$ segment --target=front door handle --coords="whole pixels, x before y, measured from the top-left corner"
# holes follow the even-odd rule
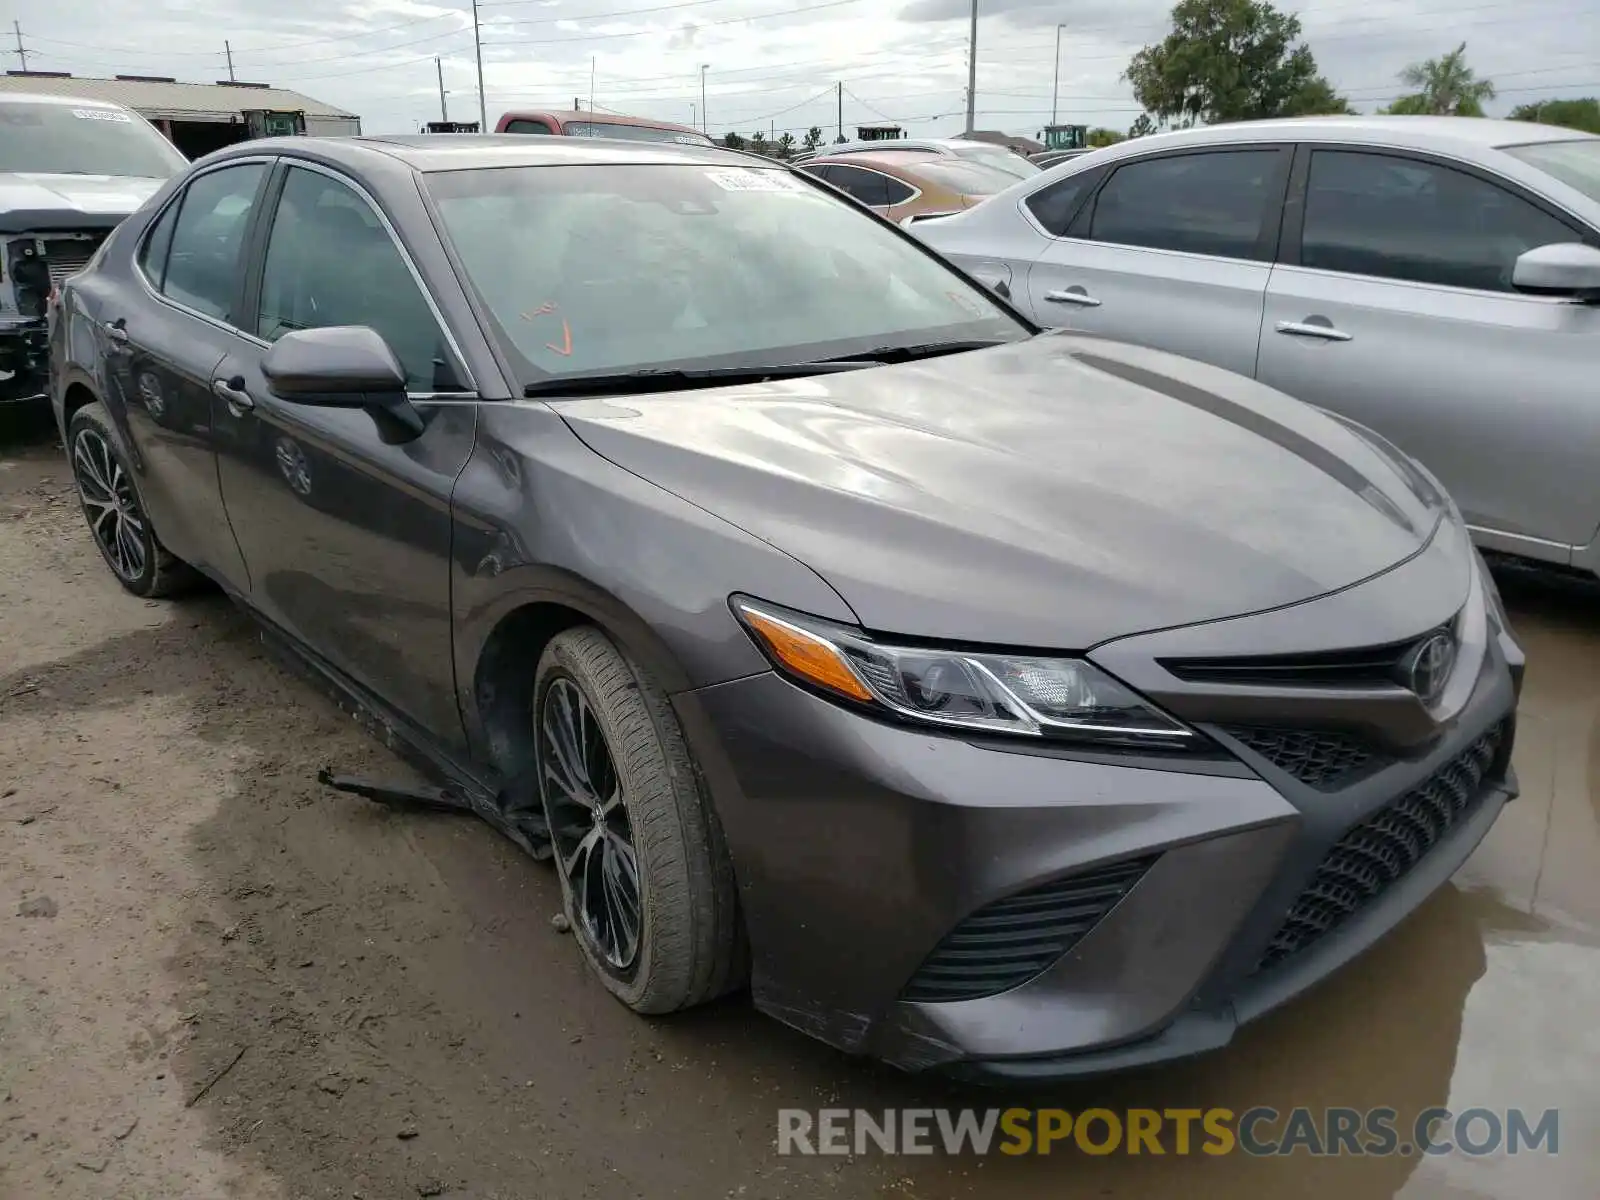
[[[1100,307],[1102,302],[1098,299],[1089,295],[1084,288],[1075,285],[1066,289],[1046,292],[1044,299],[1050,302],[1068,304],[1084,307]]]
[[[1303,322],[1281,321],[1276,323],[1275,329],[1277,333],[1295,336],[1308,337],[1328,341],[1347,342],[1353,339],[1353,335],[1335,328],[1326,318],[1312,317]]]
[[[255,407],[254,401],[246,390],[243,378],[238,375],[229,380],[216,379],[212,383],[212,392],[226,403],[233,416],[239,416]]]

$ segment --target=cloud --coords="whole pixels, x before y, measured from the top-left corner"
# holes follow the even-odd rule
[[[706,98],[712,131],[823,127],[832,135],[839,121],[835,82],[844,82],[844,126],[888,118],[923,136],[955,134],[964,125],[968,0],[521,0],[480,0],[487,110],[491,121],[508,108],[560,104],[588,94],[592,59],[596,102],[608,108],[687,123],[700,107],[700,63],[708,63]],[[451,115],[458,119],[478,111],[470,9],[426,0],[272,0],[220,0],[199,10],[186,0],[148,0],[118,9],[114,28],[98,0],[54,0],[21,19],[31,66],[86,75],[164,74],[198,82],[228,78],[223,39],[230,41],[237,77],[289,87],[360,114],[368,132],[408,132],[440,114],[434,55],[441,58]],[[1407,62],[1443,53],[1465,37],[1470,62],[1502,88],[1495,112],[1529,100],[1600,93],[1600,9],[1582,0],[1523,0],[1522,4],[1402,0],[1376,7],[1349,0],[1302,0],[1303,29],[1323,71],[1363,109],[1389,101],[1402,90],[1394,76]],[[1168,0],[981,0],[977,88],[980,126],[1031,134],[1050,118],[1053,102],[1061,119],[1127,128],[1138,109],[1120,76],[1134,50],[1165,35]],[[1060,83],[1053,99],[1057,23],[1062,23]]]

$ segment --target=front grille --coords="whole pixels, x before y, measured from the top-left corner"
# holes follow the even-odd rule
[[[903,999],[918,1002],[950,1002],[992,996],[1024,984],[1048,968],[1105,917],[1115,905],[1143,877],[1155,858],[1123,862],[1045,884],[991,903],[968,916],[939,943],[904,989]]]
[[[1275,766],[1309,786],[1322,790],[1332,790],[1346,783],[1382,759],[1355,737],[1332,731],[1237,727],[1224,727],[1225,732]]]
[[[58,287],[70,276],[79,272],[87,265],[96,248],[96,243],[80,239],[52,239],[45,242],[46,250],[45,261],[51,286]]]
[[[1417,647],[1438,633],[1452,631],[1453,622],[1400,642],[1353,649],[1300,654],[1168,659],[1161,660],[1162,666],[1180,679],[1193,682],[1251,686],[1359,688],[1410,686],[1403,667]]]
[[[1484,735],[1421,784],[1346,833],[1323,860],[1308,886],[1299,895],[1257,966],[1258,971],[1272,967],[1299,952],[1367,906],[1410,871],[1473,810],[1481,796],[1482,785],[1505,742],[1508,728],[1502,724]]]

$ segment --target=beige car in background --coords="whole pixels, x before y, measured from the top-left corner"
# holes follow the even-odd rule
[[[931,151],[889,150],[877,153],[856,151],[845,155],[822,155],[798,164],[797,169],[827,182],[879,214],[897,222],[907,217],[959,212],[1017,182],[1016,177],[983,162]]]

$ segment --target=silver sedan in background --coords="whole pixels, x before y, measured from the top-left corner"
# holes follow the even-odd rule
[[[1420,117],[1338,117],[1246,123],[1140,138],[1061,165],[958,215],[916,221],[913,232],[1039,321],[1169,350],[1246,375],[1374,429],[1430,467],[1446,485],[1484,548],[1600,574],[1600,137],[1524,122]]]

